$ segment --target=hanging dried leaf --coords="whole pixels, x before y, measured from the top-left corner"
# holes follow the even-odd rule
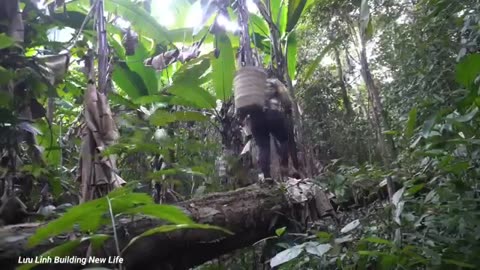
[[[134,32],[131,28],[128,28],[124,35],[122,42],[123,47],[124,46],[126,53],[127,57],[128,56],[134,55],[138,44],[138,34]]]
[[[61,82],[64,78],[68,70],[69,63],[70,57],[69,53],[62,53],[64,54],[52,55],[47,55],[35,57],[35,60],[39,66],[41,66],[44,70],[44,75],[52,78],[48,80],[53,84],[57,84]]]
[[[179,56],[179,52],[176,48],[175,50],[168,51],[153,57],[149,58],[148,58],[144,61],[144,65],[150,67],[154,68],[155,70],[160,71],[164,69],[170,64],[176,61],[178,56]]]
[[[87,85],[87,89],[84,97],[85,113],[85,120],[88,127],[92,132],[99,132],[98,128],[100,124],[100,119],[98,109],[98,97],[96,88],[94,84],[90,83]]]
[[[178,55],[178,60],[182,63],[188,62],[189,61],[198,57],[200,53],[199,48],[197,44],[194,44],[193,46],[185,48],[182,48],[182,52],[181,50],[179,57]]]
[[[119,138],[119,134],[109,106],[108,107],[108,102],[107,98],[104,94],[100,93],[98,93],[100,109],[101,128],[105,144],[109,145]]]
[[[112,144],[119,136],[106,96],[102,93],[98,93],[94,84],[89,83],[84,98],[85,113],[84,114],[86,126],[82,133],[82,138],[81,155],[79,169],[81,173],[82,191],[82,201],[87,201],[95,198],[99,194],[103,194],[108,190],[121,186],[126,183],[121,177],[116,174],[115,158],[112,156],[102,157],[100,153],[104,150],[106,145]]]

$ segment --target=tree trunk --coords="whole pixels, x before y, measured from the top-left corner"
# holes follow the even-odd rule
[[[378,144],[384,164],[389,165],[394,157],[394,152],[393,141],[385,136],[384,131],[388,130],[389,128],[388,124],[384,116],[383,111],[383,106],[381,100],[379,91],[373,79],[373,77],[370,71],[366,51],[366,43],[365,36],[361,33],[361,42],[362,46],[360,56],[361,71],[362,77],[365,83],[368,94],[369,99],[372,105],[372,118],[375,125],[374,127],[378,142]]]
[[[95,76],[94,61],[93,53],[89,52],[88,56],[85,59],[86,75],[88,79],[86,90],[84,94],[84,116],[85,124],[81,134],[82,142],[78,170],[81,183],[81,202],[83,202],[103,196],[115,188],[119,187],[126,182],[116,173],[116,158],[112,155],[105,157],[102,154],[106,147],[115,143],[119,136],[118,130],[108,103],[108,89],[111,84],[110,79],[111,68],[109,62],[109,51],[106,37],[106,33],[103,0],[100,0],[95,2],[91,1],[91,5],[95,5],[95,17],[97,34],[98,76]]]
[[[293,218],[302,223],[299,217],[304,216],[306,209],[303,205],[313,211],[308,212],[313,220],[330,213],[332,209],[325,194],[316,187],[313,193],[303,190],[308,199],[304,202],[296,202],[295,197],[289,197],[290,192],[285,192],[284,187],[280,185],[267,186],[257,185],[252,185],[248,187],[229,192],[212,194],[204,197],[183,202],[176,204],[181,208],[196,222],[220,226],[234,233],[230,235],[219,231],[186,229],[162,234],[157,234],[139,239],[123,251],[121,257],[125,260],[123,265],[128,269],[186,269],[203,263],[234,250],[250,246],[254,243],[269,236],[273,235],[276,228],[288,225],[288,220]],[[27,249],[27,240],[41,224],[37,223],[32,223],[4,227],[0,229],[0,265],[5,269],[13,268],[17,264],[19,256],[26,257],[31,257],[39,255],[49,249],[69,241],[72,237],[55,237],[31,249]],[[116,222],[118,238],[121,249],[125,248],[132,238],[152,228],[162,225],[160,220],[144,218],[133,220],[127,219]],[[114,241],[111,237],[105,243],[100,253],[95,255],[99,257],[113,256],[117,254]],[[41,265],[34,269],[84,269],[86,265],[70,264],[68,265]],[[83,257],[85,256],[88,243],[82,243],[72,255]],[[113,232],[110,227],[97,232],[112,236]]]

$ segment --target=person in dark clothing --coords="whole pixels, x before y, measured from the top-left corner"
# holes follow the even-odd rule
[[[289,171],[288,167],[289,161],[289,146],[293,141],[293,128],[290,123],[292,101],[285,86],[278,79],[269,79],[266,94],[265,106],[263,108],[258,106],[249,106],[237,109],[237,114],[242,122],[248,114],[248,124],[259,151],[258,156],[258,162],[265,179],[271,178],[270,166],[271,160],[270,153],[270,134],[276,139],[276,146],[280,159],[281,170],[282,176],[287,176]],[[298,170],[298,161],[296,157],[296,153],[290,153],[292,156],[292,162],[295,169]],[[290,176],[298,177],[298,173],[295,173]]]

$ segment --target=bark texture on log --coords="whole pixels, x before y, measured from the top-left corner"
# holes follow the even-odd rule
[[[235,235],[228,235],[222,232],[210,230],[181,230],[170,233],[153,235],[138,240],[126,249],[122,255],[126,269],[186,269],[205,262],[236,249],[249,246],[257,241],[273,234],[275,229],[286,224],[286,215],[292,211],[284,188],[278,185],[267,186],[259,185],[250,186],[230,192],[213,194],[200,198],[182,202],[176,205],[185,210],[195,222],[220,226],[231,231]],[[4,269],[13,269],[17,263],[19,256],[30,257],[38,255],[53,247],[68,241],[67,237],[56,237],[47,242],[30,249],[26,246],[27,240],[41,224],[37,223],[31,223],[0,228],[0,266]],[[120,244],[120,248],[124,248],[132,238],[151,228],[162,225],[162,221],[148,218],[139,218],[118,226],[117,231]],[[109,239],[97,256],[116,256],[115,245],[113,239]],[[82,269],[87,266],[72,265],[40,265],[34,269]],[[85,257],[88,243],[79,247],[73,255]],[[104,228],[101,233],[112,235],[112,228]]]

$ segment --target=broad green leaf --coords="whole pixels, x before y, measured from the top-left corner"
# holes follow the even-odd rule
[[[208,80],[208,78],[205,74],[210,66],[209,59],[206,57],[210,57],[210,55],[206,55],[191,61],[183,65],[173,76],[173,85],[178,84],[185,84],[197,86],[200,86]]]
[[[96,250],[102,247],[105,241],[112,237],[110,235],[102,234],[96,234],[88,237],[82,238],[82,242],[83,241],[88,239],[92,245],[93,249]]]
[[[199,112],[189,111],[179,111],[181,112],[176,112],[174,113],[176,121],[204,121],[208,119],[208,117],[203,114]]]
[[[171,96],[159,95],[150,95],[146,96],[142,96],[133,100],[133,103],[139,105],[143,105],[157,103],[170,103],[170,102],[172,98]]]
[[[286,1],[288,0],[283,0],[282,6],[281,6],[277,22],[277,26],[280,32],[280,36],[283,37],[284,37],[286,33],[287,22],[288,10],[288,6],[286,5]]]
[[[326,242],[331,241],[329,240],[333,237],[331,233],[325,232],[321,231],[316,234],[316,235],[318,239],[322,242]]]
[[[161,126],[163,126],[176,121],[203,121],[209,118],[207,117],[202,114],[198,112],[178,112],[172,113],[162,110],[157,110],[155,113],[150,116],[149,121],[152,125]]]
[[[59,166],[61,163],[61,149],[56,138],[60,135],[60,125],[53,125],[49,126],[45,119],[37,122],[36,126],[38,127],[41,134],[38,134],[36,137],[38,141],[38,144],[45,148],[44,156],[46,160],[49,165]]]
[[[193,221],[183,212],[178,208],[174,206],[166,205],[150,204],[141,206],[128,210],[124,213],[131,214],[142,214],[153,217],[168,221],[172,223],[179,224],[193,224]]]
[[[130,70],[125,63],[119,62],[116,66],[113,73],[112,78],[118,87],[119,87],[132,99],[148,95],[148,90],[145,85],[141,77],[136,73]]]
[[[149,117],[149,120],[150,124],[157,126],[163,126],[173,122],[175,122],[175,116],[172,114],[166,111],[162,110],[157,110],[156,112]]]
[[[104,214],[107,210],[107,201],[103,198],[101,199],[93,200],[71,208],[61,217],[50,222],[44,226],[36,230],[35,234],[30,237],[28,243],[29,247],[39,244],[50,237],[69,231],[73,230],[73,226],[78,223],[81,231],[96,230],[100,225]]]
[[[210,109],[215,108],[216,104],[215,98],[208,92],[199,86],[192,85],[186,84],[188,83],[182,84],[178,83],[173,85],[169,90],[169,92],[180,98],[189,102],[193,106],[200,109]]]
[[[14,40],[11,38],[5,33],[0,33],[0,49],[2,49],[10,47],[13,45],[14,45]]]
[[[262,35],[263,36],[267,36],[267,38],[270,34],[269,28],[267,23],[264,19],[259,16],[255,14],[250,14],[249,17],[251,27],[253,32],[256,32]]]
[[[27,164],[20,167],[20,171],[31,174],[35,177],[37,178],[41,175],[47,173],[48,171],[47,169],[34,164]]]
[[[207,104],[206,105],[208,107],[204,107],[201,105],[205,105],[205,102],[202,98],[202,100],[190,101],[180,96],[172,96],[171,101],[170,99],[169,104],[173,105],[177,105],[191,108],[202,109],[206,108],[211,109],[211,105]],[[192,89],[193,90],[197,91],[201,91],[205,92],[201,94],[211,95],[209,97],[213,97],[210,93],[206,91],[202,88],[196,89],[198,90]]]
[[[272,20],[278,28],[280,32],[280,34],[283,38],[286,28],[287,22],[287,16],[288,12],[287,1],[289,0],[271,0],[270,3]]]
[[[230,41],[232,48],[239,48],[240,46],[240,40],[237,35],[236,37],[235,34],[230,32],[228,32],[226,33]],[[208,40],[208,36],[207,39],[205,40]],[[214,39],[213,40],[214,42]]]
[[[139,36],[145,36],[153,38],[156,42],[161,43],[170,43],[171,41],[169,34],[167,29],[161,25],[145,10],[139,5],[129,0],[111,0],[103,2],[107,11],[122,16],[126,20],[130,22],[132,27]]]
[[[158,92],[158,83],[156,75],[154,69],[146,67],[143,63],[144,60],[150,56],[147,50],[142,43],[139,43],[135,51],[135,54],[131,56],[126,56],[126,61],[127,65],[131,71],[137,73],[142,79],[147,89],[149,95],[152,95]]]
[[[281,236],[285,233],[286,229],[286,227],[281,227],[283,228],[276,229],[275,232],[277,236]]]
[[[415,129],[417,120],[417,108],[415,107],[409,112],[409,116],[406,124],[405,133],[405,137],[407,138],[411,138]]]
[[[425,183],[420,183],[422,184],[418,184],[413,186],[406,191],[406,194],[410,196],[412,196],[419,192],[420,191],[425,187]]]
[[[182,42],[188,43],[193,41],[193,28],[177,28],[175,29],[169,30],[169,34],[172,41],[173,42]]]
[[[112,209],[114,214],[117,214],[122,213],[132,208],[133,207],[137,207],[141,205],[143,205],[152,204],[153,202],[151,197],[144,193],[131,192],[126,194],[122,196],[114,197],[109,197],[111,196],[107,197],[110,198],[111,202]]]
[[[67,13],[54,13],[50,15],[56,20],[57,26],[67,26],[78,30],[81,26],[84,21],[89,9],[81,3],[75,1],[67,3]],[[87,24],[86,22],[84,29],[93,29],[93,23],[91,19]]]
[[[399,258],[398,256],[390,254],[386,254],[386,255],[381,256],[379,264],[379,269],[382,270],[386,270],[395,269],[395,267]]]
[[[302,14],[304,10],[307,0],[289,0],[288,3],[288,16],[287,23],[286,32],[291,32],[289,31],[293,30]]]
[[[361,239],[361,241],[373,243],[380,244],[382,244],[390,246],[394,246],[394,245],[391,241],[376,237],[369,237]]]
[[[270,39],[266,36],[264,36],[258,33],[254,32],[252,36],[253,42],[253,43],[257,48],[261,50],[261,52],[265,53],[264,62],[265,60],[265,58],[269,57],[271,52]]]
[[[465,172],[470,166],[469,162],[456,162],[452,163],[449,163],[449,164],[445,166],[441,166],[444,171],[449,172],[456,174],[461,174]]]
[[[131,109],[137,109],[138,107],[135,103],[130,100],[126,98],[125,98],[117,93],[112,92],[108,94],[108,96],[109,100],[114,104],[119,104]]]
[[[11,71],[4,68],[5,67],[0,66],[0,85],[2,85],[6,84],[12,79],[15,77],[15,73]]]
[[[122,38],[121,35],[113,34],[112,33],[108,32],[109,34],[107,37],[108,42],[113,49],[113,53],[121,59],[123,60],[126,59],[125,50],[121,42]],[[107,31],[110,31],[109,30],[109,28],[107,26]]]
[[[288,73],[290,77],[291,80],[294,80],[296,71],[297,57],[297,44],[296,35],[293,31],[288,37],[287,46],[287,59]]]
[[[307,80],[312,76],[314,72],[318,67],[321,61],[326,54],[333,48],[339,44],[340,44],[341,41],[339,40],[335,40],[324,48],[317,56],[312,63],[308,66],[307,71],[305,76],[305,80]]]
[[[158,43],[171,43],[168,30],[164,27],[140,5],[139,5],[132,1],[128,0],[110,0],[108,1],[104,1],[104,6],[106,11],[112,14],[117,14],[130,23],[134,31],[140,36],[149,37],[153,39]],[[80,12],[87,14],[90,8],[90,0],[78,0],[67,3],[67,10]],[[78,25],[75,29],[79,29]]]
[[[229,38],[224,34],[218,34],[216,37],[216,42],[217,48],[220,53],[218,58],[212,57],[211,63],[212,67],[212,72],[211,74],[214,88],[216,94],[216,98],[226,102],[231,97],[232,93],[233,81],[235,69],[235,60],[232,47]]]
[[[93,231],[97,230],[102,225],[110,224],[110,220],[106,214],[108,211],[108,206],[106,198],[99,198],[71,208],[61,217],[52,221],[40,228],[29,238],[28,245],[30,246],[34,246],[51,237],[65,232],[73,230],[74,225],[77,224],[81,232]],[[132,193],[131,188],[120,188],[109,193],[114,214],[119,214],[131,208],[151,203],[153,204],[152,198],[146,194],[140,193]]]
[[[475,53],[477,54],[472,54],[465,57],[457,64],[456,69],[456,81],[468,89],[473,84],[475,80],[480,74],[480,53]]]
[[[278,22],[280,9],[281,5],[283,5],[284,0],[270,0],[270,10],[272,18],[274,23],[278,26]]]
[[[307,0],[305,6],[305,8],[303,9],[307,10],[310,6],[316,2],[316,0]]]

